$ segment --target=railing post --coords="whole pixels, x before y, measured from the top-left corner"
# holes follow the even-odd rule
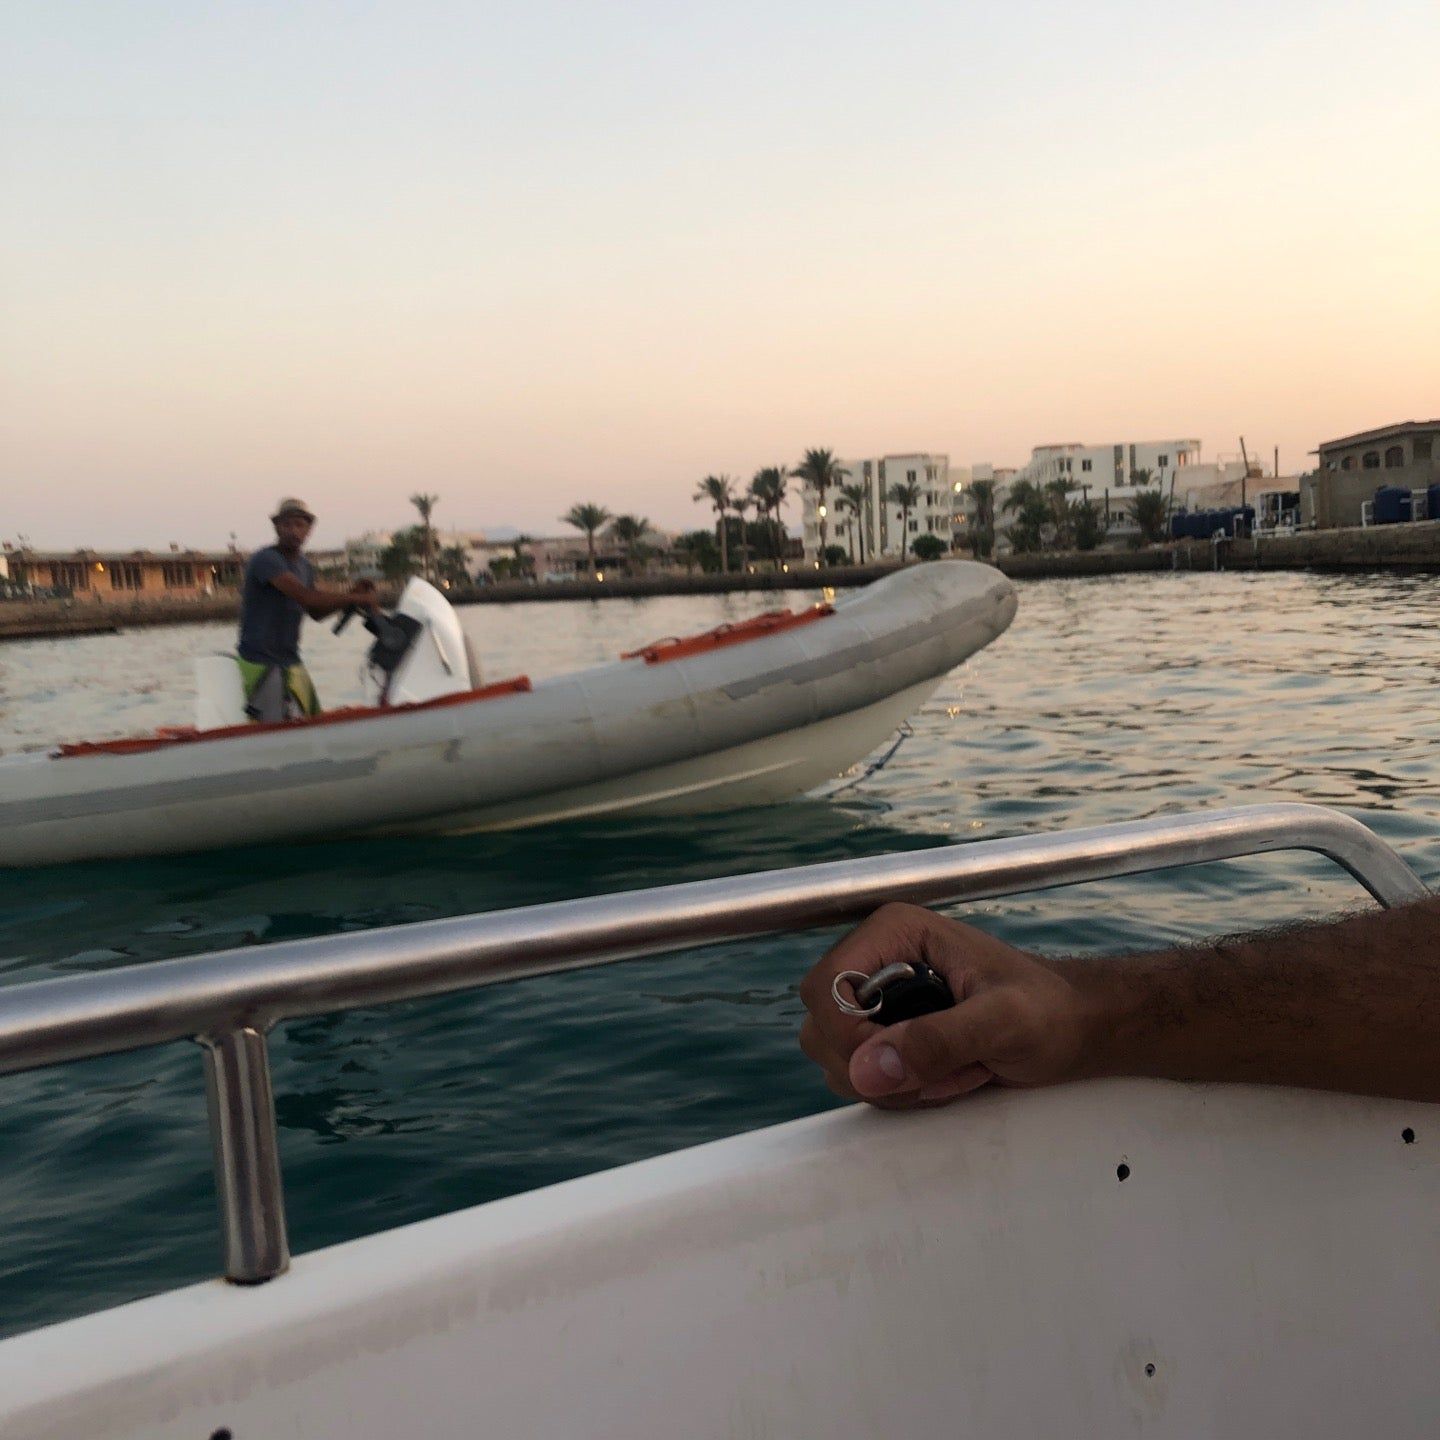
[[[272,1089],[265,1035],[256,1029],[243,1027],[197,1038],[204,1049],[208,1101],[217,1191],[223,1237],[225,1276],[234,1283],[255,1285],[282,1273],[289,1267],[289,1254]]]

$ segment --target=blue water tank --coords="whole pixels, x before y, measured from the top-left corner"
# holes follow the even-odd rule
[[[1409,520],[1411,513],[1411,496],[1409,490],[1398,486],[1380,486],[1375,489],[1372,510],[1372,518],[1374,524],[1391,524]]]
[[[1427,487],[1427,518],[1433,520],[1440,520],[1440,483],[1433,483]]]
[[[1206,512],[1198,511],[1190,514],[1187,518],[1187,537],[1193,539],[1209,539]]]
[[[1172,514],[1170,521],[1170,539],[1175,540],[1185,539],[1188,533],[1188,515],[1182,511]]]

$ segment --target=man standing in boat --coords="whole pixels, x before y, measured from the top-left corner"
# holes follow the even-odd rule
[[[242,593],[238,656],[249,719],[266,724],[320,713],[320,706],[313,682],[299,657],[299,635],[304,614],[317,620],[352,607],[376,610],[375,585],[367,580],[344,592],[317,588],[313,567],[301,552],[316,518],[302,500],[290,496],[281,501],[272,517],[277,542],[252,554],[245,569]]]

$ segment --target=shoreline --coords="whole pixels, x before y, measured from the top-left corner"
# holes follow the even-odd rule
[[[1218,541],[1187,540],[1131,551],[1045,552],[1007,556],[993,564],[1011,579],[1092,578],[1118,574],[1231,570],[1440,573],[1440,524],[1440,520]],[[507,582],[448,593],[454,606],[619,599],[745,592],[792,592],[865,586],[901,567],[888,564],[779,572],[641,576],[544,584]],[[130,628],[229,621],[239,617],[238,593],[194,599],[132,601],[60,600],[0,602],[0,642],[114,633]]]

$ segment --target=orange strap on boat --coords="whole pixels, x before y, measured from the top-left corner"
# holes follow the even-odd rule
[[[687,637],[667,637],[636,650],[621,654],[621,659],[642,658],[646,664],[657,664],[688,657],[806,625],[834,613],[834,607],[828,604],[818,604],[803,612],[783,610],[768,612],[744,621],[719,626],[709,631]]]
[[[479,688],[430,700],[387,707],[347,707],[325,712],[317,716],[265,724],[250,723],[204,731],[182,726],[162,727],[152,735],[100,742],[79,742],[59,745],[54,753],[58,757],[131,754],[182,744],[198,743],[280,731],[289,731],[384,718],[402,714],[474,703],[533,690],[529,677],[524,675]]]

